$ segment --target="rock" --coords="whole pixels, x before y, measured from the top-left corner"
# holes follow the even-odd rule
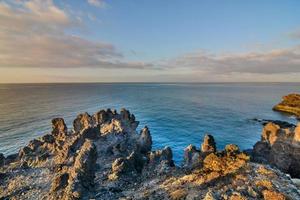
[[[124,158],[117,158],[112,164],[112,172],[109,176],[110,181],[111,180],[115,180],[119,178],[120,176],[132,171],[133,169],[132,163],[128,159]]]
[[[52,121],[52,135],[59,140],[64,140],[66,136],[67,132],[67,127],[64,121],[64,119],[60,118],[54,118]]]
[[[291,123],[285,121],[277,120],[263,119],[259,119],[255,118],[251,120],[261,123],[264,126],[268,124],[268,123],[272,123],[278,125],[283,128],[291,128],[295,127],[295,125]]]
[[[121,115],[121,119],[128,121],[132,120],[131,119],[130,116],[131,118],[130,112],[124,108],[121,108],[120,115]]]
[[[294,139],[293,137],[294,142],[296,142],[300,143],[300,123],[298,123],[297,126],[294,131]]]
[[[300,117],[300,94],[290,94],[288,95],[283,97],[281,102],[273,107],[273,110],[282,112],[292,114],[298,117]]]
[[[55,142],[55,140],[54,136],[50,134],[47,134],[45,135],[41,138],[42,142],[46,143],[50,143],[51,144]]]
[[[204,140],[201,146],[201,151],[205,153],[209,153],[217,151],[216,150],[216,144],[213,136],[206,134],[204,138]]]
[[[68,185],[65,190],[64,199],[79,199],[83,198],[84,194],[92,188],[94,183],[95,169],[96,162],[97,158],[97,151],[96,147],[91,140],[87,139],[86,139],[79,152],[75,159],[74,164],[69,170],[69,176]]]
[[[139,144],[141,152],[142,153],[144,154],[150,151],[151,151],[152,147],[152,138],[149,130],[147,126],[145,127],[141,130],[141,132],[139,140]]]
[[[210,171],[217,172],[221,175],[224,175],[235,172],[246,165],[249,160],[249,156],[245,154],[238,151],[239,148],[235,145],[227,145],[227,150],[223,151],[225,152],[211,153],[206,156],[203,162],[204,166],[204,168]]]
[[[7,158],[0,154],[0,182],[0,199],[81,199],[175,199],[225,199],[229,200],[242,199],[257,199],[262,198],[277,199],[283,196],[292,199],[300,199],[300,195],[295,185],[288,176],[276,169],[264,164],[249,162],[249,157],[240,151],[237,145],[232,144],[226,145],[225,150],[217,151],[215,142],[212,136],[206,136],[202,146],[202,151],[191,145],[186,148],[184,154],[184,167],[175,167],[171,148],[167,147],[153,151],[151,151],[152,141],[149,129],[145,127],[139,135],[135,128],[137,123],[134,116],[124,109],[119,114],[114,110],[101,111],[93,116],[92,121],[90,116],[84,114],[79,116],[74,120],[77,134],[67,134],[66,127],[62,119],[54,120],[53,125],[53,134],[49,134],[31,142],[20,150],[20,156],[14,155]],[[295,147],[299,145],[297,131],[294,127],[284,127],[275,123],[266,127],[261,141],[256,144],[252,154],[261,153],[265,161],[271,160],[288,171],[299,169],[298,160],[300,153]]]
[[[19,155],[17,152],[16,154],[12,154],[7,156],[5,160],[5,164],[7,165],[16,161],[17,161],[18,157],[19,159]]]
[[[5,158],[3,154],[1,152],[0,155],[0,167],[4,165],[5,161]]]
[[[110,119],[110,117],[108,113],[104,110],[100,110],[100,111],[96,113],[93,117],[95,122],[95,124],[101,124],[109,121]]]
[[[236,155],[240,153],[239,147],[237,145],[233,144],[229,144],[225,146],[225,150],[228,156]]]
[[[53,183],[52,181],[50,192],[58,191],[59,190],[63,189],[67,186],[69,177],[69,174],[67,173],[63,173],[61,174],[60,174],[54,178]]]
[[[89,114],[85,112],[86,113],[80,114],[79,114],[73,122],[73,128],[75,133],[78,133],[84,129],[89,128],[87,127],[91,127],[93,126],[93,122],[92,118]]]
[[[277,124],[269,123],[263,128],[261,140],[254,145],[253,152],[253,160],[255,161],[267,163],[272,165],[278,168],[284,172],[291,174],[291,176],[296,178],[300,177],[300,163],[299,159],[300,153],[300,147],[298,143],[298,132],[299,128],[289,128],[281,127]]]
[[[31,140],[28,145],[28,146],[32,151],[36,151],[43,143],[41,141],[34,139],[35,140]]]
[[[270,190],[264,190],[263,192],[263,196],[265,200],[286,200],[287,198],[282,194],[278,192]]]
[[[197,150],[195,146],[191,145],[189,145],[186,149],[185,147],[184,154],[184,167],[188,168],[192,168],[196,167],[201,164],[202,160],[201,158],[200,160],[200,151]]]
[[[18,156],[19,154],[20,159],[21,158],[25,156],[30,155],[32,153],[32,149],[30,147],[26,146],[24,147],[20,150]]]
[[[173,163],[173,159],[172,161],[173,156],[172,151],[170,147],[165,147],[165,148],[161,150],[157,150],[150,153],[149,157],[149,161],[151,164],[158,163],[162,161],[166,161],[171,164]]]

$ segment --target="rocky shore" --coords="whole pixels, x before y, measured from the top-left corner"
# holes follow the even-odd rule
[[[137,127],[139,123],[128,110],[123,109],[119,112],[108,109],[97,112],[92,116],[87,113],[79,114],[73,123],[73,127],[69,130],[62,118],[56,118],[52,120],[52,132],[32,141],[26,146],[20,149],[18,154],[7,156],[0,154],[0,199],[125,199],[197,199],[216,200],[220,199],[229,200],[260,199],[274,200],[287,199],[300,199],[300,193],[297,187],[286,173],[290,173],[293,177],[300,177],[299,157],[300,127],[282,127],[272,122],[265,125],[262,135],[262,139],[255,145],[253,150],[249,155],[241,151],[237,145],[229,144],[223,150],[217,151],[216,142],[212,135],[206,135],[198,148],[190,144],[184,151],[182,166],[176,166],[173,161],[172,149],[168,147],[152,151],[152,140],[149,128],[145,127],[138,132]]]
[[[277,111],[294,115],[299,118],[300,118],[300,94],[290,94],[283,97],[281,102],[273,107],[273,110]]]

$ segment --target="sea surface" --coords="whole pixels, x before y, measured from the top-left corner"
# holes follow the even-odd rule
[[[282,96],[292,92],[300,92],[300,83],[202,83],[192,84],[176,83],[172,84],[144,83],[120,83],[116,84],[102,83],[91,83],[87,84],[0,84],[0,152],[6,155],[18,152],[19,148],[35,138],[51,131],[51,119],[55,117],[63,117],[70,128],[72,121],[79,113],[87,111],[91,114],[103,108],[111,108],[119,110],[124,107],[130,110],[140,122],[138,130],[147,125],[150,129],[153,138],[154,150],[168,145],[173,149],[174,160],[178,163],[182,160],[184,148],[190,144],[200,147],[204,134],[209,133],[215,137],[218,146],[221,150],[227,143],[234,143],[239,145],[241,149],[249,149],[259,140],[262,129],[262,125],[251,120],[253,118],[281,120],[297,123],[295,118],[272,111],[272,107],[281,100]]]

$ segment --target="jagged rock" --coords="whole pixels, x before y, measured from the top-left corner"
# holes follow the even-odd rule
[[[206,136],[205,134],[204,140],[201,146],[201,151],[207,153],[215,152],[216,150],[216,144],[213,136],[207,134]]]
[[[46,143],[50,143],[51,144],[55,142],[55,140],[54,136],[50,134],[47,134],[45,135],[41,138],[42,142]]]
[[[232,173],[245,166],[250,157],[247,155],[238,151],[239,148],[235,145],[227,145],[227,150],[224,151],[226,152],[216,153],[211,153],[207,156],[205,158],[203,162],[204,164],[204,168],[211,171],[217,172],[221,174],[225,175],[229,173]]]
[[[96,124],[101,124],[106,122],[110,120],[109,115],[105,110],[100,110],[100,111],[96,113],[93,117]]]
[[[60,174],[54,178],[53,183],[52,181],[50,192],[54,192],[65,188],[66,187],[68,183],[69,175],[68,173],[64,173]]]
[[[229,144],[225,146],[225,152],[228,153],[226,154],[230,156],[235,155],[240,153],[239,147],[237,145],[233,144]]]
[[[94,182],[95,170],[95,166],[97,158],[97,152],[96,147],[93,143],[92,141],[87,139],[82,146],[80,150],[80,151],[76,157],[74,162],[74,166],[69,170],[69,175],[70,175],[67,188],[66,189],[65,194],[65,198],[74,199],[72,198],[78,199],[82,198],[84,195],[86,191],[91,190],[89,189],[93,187]]]
[[[73,122],[73,128],[75,133],[78,133],[84,129],[89,128],[87,127],[92,127],[93,123],[92,117],[87,113],[85,112],[86,113],[79,114]]]
[[[120,111],[121,119],[128,121],[130,121],[130,116],[131,118],[130,112],[124,108],[120,108],[122,109]]]
[[[36,151],[43,143],[41,141],[34,139],[35,140],[31,140],[28,145],[28,146],[32,151]]]
[[[128,175],[128,174],[132,176],[135,173],[141,173],[144,163],[143,157],[138,153],[134,151],[130,155],[125,158],[121,157],[122,158],[117,158],[112,164],[112,171],[109,177],[111,180],[115,180],[117,179],[121,176]]]
[[[296,142],[300,143],[300,123],[298,123],[297,126],[294,131],[294,139],[293,137],[294,142]]]
[[[191,168],[193,168],[200,165],[202,160],[200,155],[200,151],[197,150],[195,146],[191,145],[189,145],[186,149],[185,147],[184,154],[184,167]]]
[[[5,158],[3,154],[1,152],[0,155],[0,167],[4,165],[5,161]]]
[[[283,97],[281,102],[273,107],[273,110],[278,111],[295,115],[298,117],[300,117],[300,94],[290,94],[288,95]]]
[[[32,153],[32,149],[30,147],[26,146],[22,148],[19,152],[18,156],[21,158]]]
[[[33,140],[26,146],[20,150],[20,156],[16,155],[8,156],[0,170],[0,199],[102,199],[201,199],[212,196],[216,199],[257,199],[269,196],[278,197],[282,194],[291,199],[300,199],[300,195],[290,178],[281,172],[266,165],[249,162],[249,157],[240,151],[237,145],[227,145],[223,151],[216,151],[216,145],[212,136],[205,136],[202,151],[191,145],[185,149],[185,164],[183,168],[175,166],[172,157],[172,151],[169,147],[151,152],[152,141],[150,132],[146,127],[139,135],[135,128],[138,123],[130,112],[124,109],[119,115],[115,110],[101,111],[93,116],[93,123],[89,125],[91,118],[82,116],[77,118],[76,126],[78,134],[68,134],[66,127],[62,119],[55,119],[53,123],[53,134],[46,135],[37,140]],[[264,132],[263,139],[255,146],[271,156],[273,148],[291,151],[285,146],[287,141],[293,145],[299,145],[297,131],[291,128],[286,129],[274,126]],[[290,169],[296,169],[298,165],[294,158],[287,162]],[[299,157],[298,151],[294,151],[293,155]],[[275,157],[276,162],[283,157]],[[210,190],[212,195],[207,194]],[[269,193],[263,190],[270,190]]]
[[[141,130],[139,141],[139,144],[141,152],[145,154],[146,153],[150,151],[151,151],[152,147],[152,138],[149,130],[147,126],[145,127]]]
[[[54,118],[52,121],[52,135],[59,140],[64,140],[66,136],[67,132],[67,127],[64,121],[64,119],[60,118]]]
[[[254,146],[253,153],[253,160],[270,164],[277,167],[283,171],[290,174],[294,177],[300,177],[300,160],[298,159],[300,154],[300,147],[298,141],[297,142],[299,126],[295,129],[291,128],[280,127],[278,124],[268,123],[264,128],[262,134],[261,141],[257,142]]]

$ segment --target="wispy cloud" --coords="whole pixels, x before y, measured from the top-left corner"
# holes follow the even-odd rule
[[[90,5],[103,8],[107,5],[106,4],[103,0],[87,0]]]
[[[111,44],[105,42],[93,41],[74,35],[68,33],[69,28],[76,28],[80,22],[75,19],[70,17],[64,10],[56,6],[52,0],[40,1],[42,0],[34,0],[30,1],[20,1],[17,6],[3,2],[0,3],[0,67],[18,67],[61,68],[76,68],[80,67],[101,68],[127,68],[142,69],[150,66],[150,64],[139,62],[134,62],[124,61],[123,55]]]
[[[284,49],[277,49],[266,52],[251,52],[247,53],[217,54],[211,54],[204,51],[196,52],[180,56],[176,58],[161,62],[160,61],[160,65],[164,67],[169,69],[176,68],[184,68],[188,70],[200,71],[213,74],[245,73],[262,74],[294,73],[300,73],[300,46],[296,46],[296,47]]]

